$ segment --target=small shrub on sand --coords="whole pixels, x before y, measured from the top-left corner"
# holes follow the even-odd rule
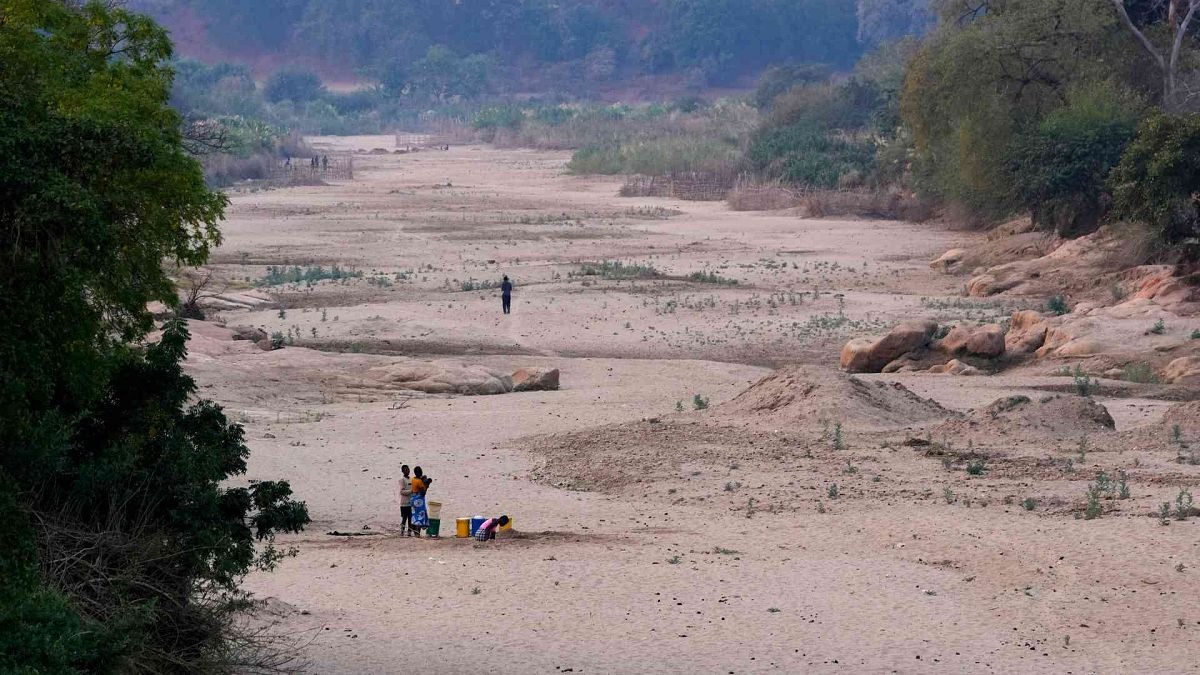
[[[1158,335],[1163,335],[1166,331],[1166,325],[1164,320],[1160,318],[1156,322],[1148,331],[1151,334]]]
[[[1073,375],[1073,383],[1078,394],[1083,397],[1090,397],[1100,383],[1088,375],[1077,365]]]
[[[1127,364],[1122,371],[1122,379],[1130,382],[1146,384],[1158,384],[1160,380],[1154,370],[1148,363],[1142,362]]]
[[[1102,515],[1103,509],[1100,500],[1100,490],[1094,485],[1090,485],[1087,492],[1086,505],[1083,514],[1083,519],[1090,520],[1098,518]]]
[[[578,271],[571,276],[597,276],[607,279],[653,278],[660,276],[659,272],[653,266],[630,262],[626,263],[622,261],[610,261],[606,260],[596,263],[583,263]]]
[[[330,268],[325,268],[321,266],[303,267],[295,266],[268,266],[266,275],[254,284],[258,286],[273,286],[294,283],[312,284],[324,280],[339,280],[363,277],[363,272],[334,265]]]
[[[699,394],[695,394],[692,402],[694,410],[700,411],[705,410],[709,407],[709,399]]]
[[[1046,307],[1049,312],[1055,315],[1065,315],[1070,311],[1065,298],[1061,295],[1055,295],[1048,300]]]
[[[966,471],[969,475],[976,476],[982,476],[986,471],[986,461],[982,459],[976,459],[970,461],[966,467]]]
[[[716,273],[707,270],[694,272],[688,275],[688,280],[700,283],[714,284],[719,285],[737,285],[739,281],[720,276]]]
[[[1193,498],[1189,491],[1186,489],[1181,489],[1175,500],[1175,519],[1181,521],[1185,521],[1192,513]]]
[[[1037,501],[1031,497],[1026,497],[1021,503],[1022,507],[1027,511],[1034,511],[1037,506]]]

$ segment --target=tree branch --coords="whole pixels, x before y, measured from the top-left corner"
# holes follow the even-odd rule
[[[1145,50],[1149,53],[1159,67],[1165,72],[1167,68],[1167,64],[1162,56],[1142,31],[1138,29],[1132,21],[1124,4],[1124,0],[1111,0],[1125,26],[1131,31],[1141,44]],[[1190,0],[1194,8],[1196,0]]]
[[[1200,0],[1189,0],[1189,9],[1177,30],[1174,40],[1170,57],[1170,74],[1173,79],[1177,65],[1180,52],[1191,22],[1198,8],[1200,8]]]

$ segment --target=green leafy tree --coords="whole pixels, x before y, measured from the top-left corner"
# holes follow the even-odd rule
[[[227,200],[206,188],[199,165],[184,151],[180,117],[169,107],[171,46],[165,32],[147,18],[100,1],[81,5],[63,0],[6,0],[0,8],[0,222],[0,422],[0,526],[6,543],[0,554],[0,670],[24,672],[176,672],[223,669],[243,657],[230,639],[234,613],[246,601],[236,582],[255,566],[270,567],[280,556],[270,543],[275,532],[297,530],[308,521],[305,506],[292,500],[286,482],[236,483],[247,454],[240,427],[230,424],[216,404],[194,400],[195,386],[181,371],[187,334],[183,324],[169,321],[156,345],[141,343],[154,325],[146,304],[155,300],[177,305],[176,289],[163,270],[164,259],[186,267],[201,264],[220,239],[217,227]]]
[[[942,24],[912,61],[901,98],[901,116],[912,138],[915,153],[914,176],[918,186],[927,197],[961,205],[981,221],[994,221],[1029,207],[1012,188],[1014,164],[1005,161],[1017,151],[1024,136],[1037,133],[1046,116],[1064,106],[1073,90],[1109,80],[1124,88],[1135,88],[1142,63],[1134,45],[1111,38],[1119,28],[1116,16],[1098,0],[1004,0],[982,3],[971,0],[948,0],[942,3]]]
[[[923,34],[933,26],[935,17],[928,0],[857,0],[858,38],[861,43],[872,46],[880,45],[910,36]]]
[[[1141,124],[1110,179],[1118,216],[1148,224],[1163,244],[1191,259],[1200,259],[1200,201],[1196,198],[1200,191],[1200,115],[1158,113],[1147,118]]]
[[[287,100],[299,102],[306,102],[318,99],[324,94],[324,87],[319,77],[313,72],[307,70],[290,68],[278,71],[271,75],[264,87],[264,94],[267,99],[274,103]]]
[[[1014,141],[1014,149],[1008,161],[1017,200],[1030,210],[1035,224],[1064,236],[1076,236],[1094,231],[1112,203],[1107,181],[1134,132],[1141,105],[1108,84],[1072,93],[1069,103],[1043,119],[1035,132],[1023,135]]]

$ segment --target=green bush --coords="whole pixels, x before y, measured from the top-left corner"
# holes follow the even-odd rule
[[[230,669],[242,646],[235,621],[247,598],[238,583],[249,570],[274,566],[282,554],[271,545],[275,532],[299,530],[309,519],[304,504],[293,501],[286,482],[242,482],[248,453],[242,432],[213,402],[196,398],[196,384],[182,371],[188,335],[182,320],[167,320],[153,344],[145,344],[155,322],[146,305],[155,301],[178,307],[176,287],[164,273],[164,261],[183,267],[200,266],[221,240],[217,226],[228,200],[206,187],[200,165],[185,152],[180,117],[169,107],[171,46],[163,29],[116,3],[10,0],[3,5],[0,40],[0,163],[0,325],[0,524],[0,672],[215,672]]]
[[[476,130],[487,131],[492,131],[503,128],[508,129],[514,129],[520,127],[525,118],[523,110],[515,106],[489,106],[479,111],[471,121],[472,125]]]
[[[668,137],[631,141],[618,145],[585,148],[575,153],[568,165],[568,170],[577,174],[599,174],[603,175],[626,174],[658,175],[683,172],[711,172],[728,170],[740,161],[740,152],[737,147],[723,140],[689,135],[677,135]]]
[[[1173,246],[1186,257],[1194,259],[1200,256],[1200,204],[1194,196],[1200,192],[1200,114],[1171,115],[1156,113],[1143,121],[1110,178],[1114,195],[1116,212],[1120,217],[1147,224],[1163,244]]]
[[[837,187],[842,178],[853,174],[864,175],[872,170],[877,149],[874,142],[869,140],[858,141],[828,135],[800,126],[788,126],[767,131],[755,137],[747,153],[747,159],[754,169],[771,177],[802,185],[825,188]]]
[[[800,65],[774,66],[764,71],[760,76],[751,99],[756,107],[763,110],[769,109],[779,96],[798,86],[809,85],[827,80],[833,71],[825,64],[802,64]]]
[[[302,103],[323,97],[324,87],[319,77],[311,71],[301,69],[287,68],[276,72],[269,77],[264,88],[264,95],[269,102],[276,103],[286,100]]]
[[[1012,175],[1016,202],[1031,212],[1034,223],[1064,236],[1076,236],[1090,232],[1098,227],[1111,201],[1106,184],[1110,172],[1117,164],[1135,129],[1136,111],[1132,104],[1122,106],[1122,97],[1109,86],[1101,86],[1077,93],[1066,106],[1050,114],[1040,123],[1036,132],[1016,138],[1008,162],[1008,171]]]

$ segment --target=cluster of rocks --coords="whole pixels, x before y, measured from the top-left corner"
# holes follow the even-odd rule
[[[980,368],[967,362],[994,359],[1004,356],[1008,349],[1006,333],[999,324],[990,324],[974,327],[958,325],[951,327],[939,338],[939,324],[935,321],[927,319],[901,322],[885,335],[877,338],[859,338],[851,340],[843,347],[841,354],[841,369],[854,373],[881,373],[923,371],[959,375],[976,375],[982,372]]]

